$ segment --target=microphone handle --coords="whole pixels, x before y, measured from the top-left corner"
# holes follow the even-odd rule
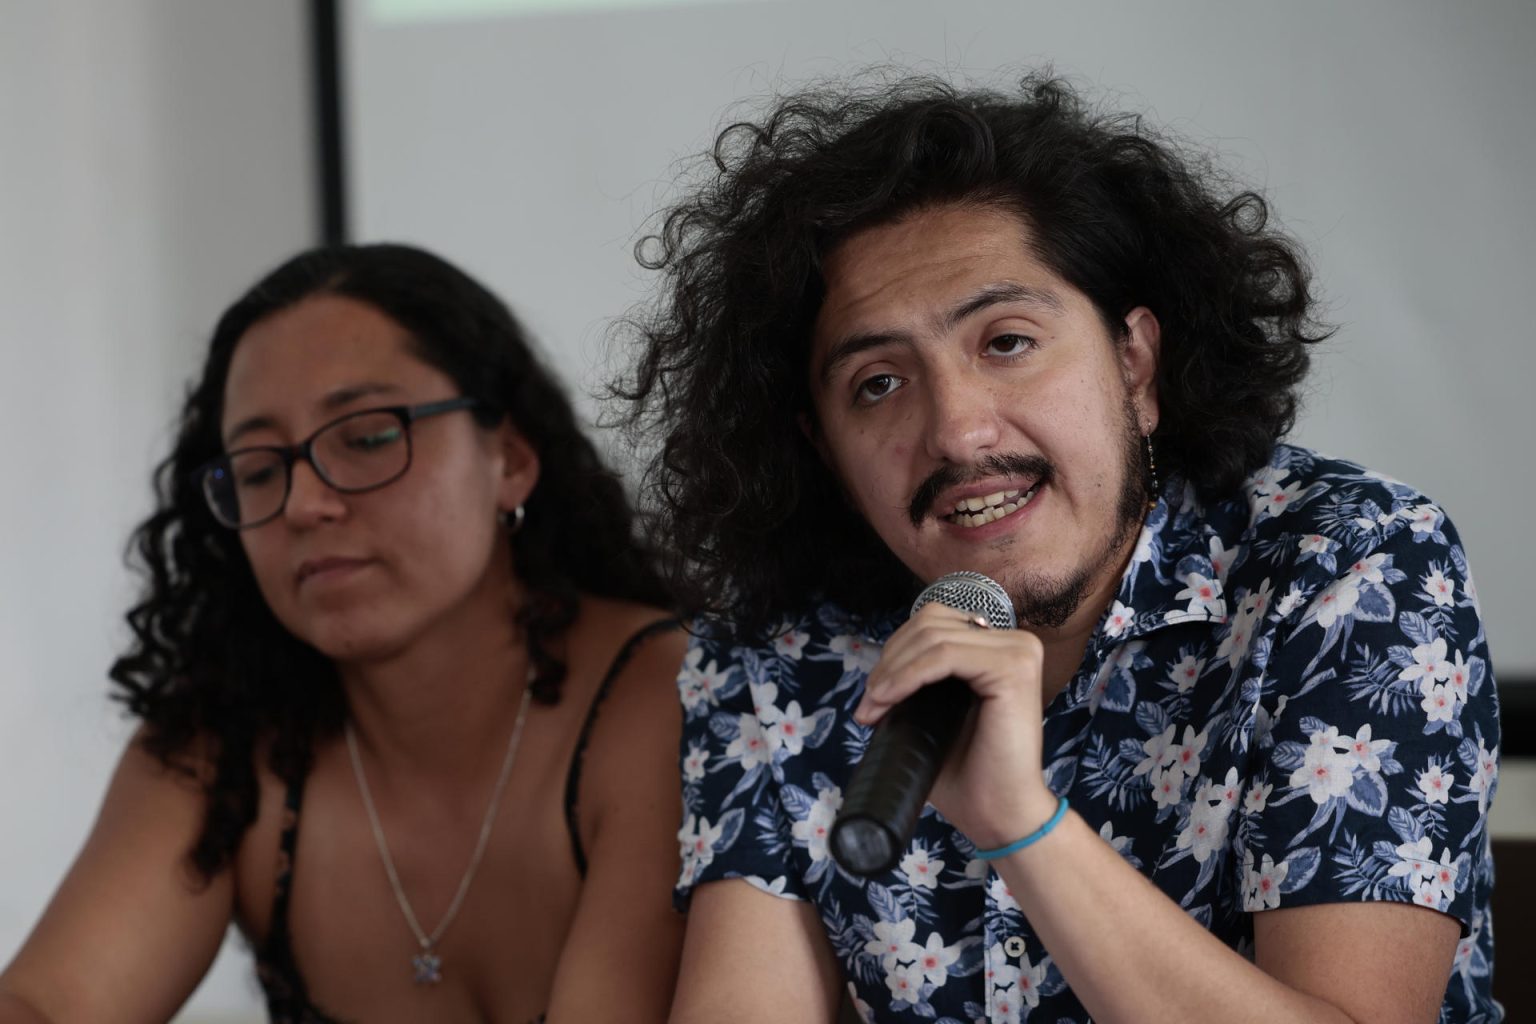
[[[963,680],[952,677],[922,688],[890,710],[875,728],[865,754],[853,773],[829,839],[832,855],[844,869],[866,877],[890,870],[909,843],[928,795],[975,702],[975,694]]]

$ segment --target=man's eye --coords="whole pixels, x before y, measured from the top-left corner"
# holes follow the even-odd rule
[[[901,386],[901,379],[893,374],[879,374],[866,379],[858,385],[855,396],[857,401],[863,404],[872,404],[884,398]]]
[[[1002,356],[1012,356],[1021,355],[1035,346],[1035,340],[1024,335],[1010,334],[1005,334],[990,339],[987,344],[987,349],[989,353]]]

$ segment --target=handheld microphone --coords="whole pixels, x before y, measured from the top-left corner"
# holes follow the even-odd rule
[[[924,687],[891,709],[875,728],[864,755],[848,783],[846,796],[831,831],[829,845],[834,858],[845,870],[866,877],[890,870],[911,840],[924,803],[976,697],[964,680],[951,677]],[[980,573],[955,571],[926,586],[913,603],[912,613],[931,601],[984,617],[994,629],[1013,629],[1017,625],[1011,601],[1000,584]]]

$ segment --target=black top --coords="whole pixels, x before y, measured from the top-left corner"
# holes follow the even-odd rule
[[[288,915],[304,780],[300,779],[289,786],[286,796],[272,914],[266,940],[256,952],[257,975],[266,997],[272,1024],[337,1024],[336,1020],[311,1002],[293,953]],[[678,621],[669,619],[650,623],[631,636],[619,650],[598,687],[580,731],[567,776],[564,798],[565,813],[575,865],[584,878],[588,863],[579,837],[577,797],[585,750],[601,704],[615,680],[639,645],[650,636],[678,627]],[[530,1024],[542,1022],[543,1014]]]

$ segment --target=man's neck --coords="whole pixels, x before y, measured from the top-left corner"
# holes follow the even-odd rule
[[[1076,629],[1063,629],[1040,634],[1044,647],[1042,673],[1042,700],[1047,706],[1069,684],[1081,665],[1085,651],[1097,621],[1096,617],[1089,625]]]
[[[1140,535],[1139,529],[1131,533],[1119,558],[1112,560],[1065,623],[1055,629],[1033,629],[1044,645],[1044,661],[1042,669],[1042,697],[1047,706],[1070,682],[1082,665],[1085,652],[1105,613],[1118,593]]]

